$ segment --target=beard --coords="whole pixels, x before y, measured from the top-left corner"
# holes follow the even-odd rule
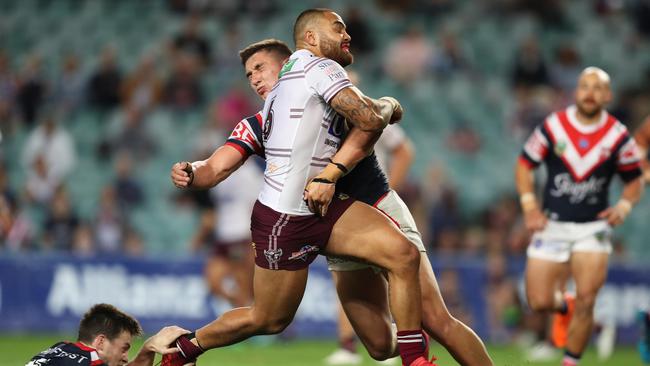
[[[340,64],[343,68],[353,63],[353,55],[349,52],[345,52],[341,47],[340,43],[334,41],[328,40],[324,40],[321,45],[321,49],[323,56],[333,60]]]
[[[601,106],[597,104],[586,105],[586,103],[581,102],[577,102],[576,105],[579,112],[583,115],[589,118],[593,118],[600,114],[602,110],[602,106]]]

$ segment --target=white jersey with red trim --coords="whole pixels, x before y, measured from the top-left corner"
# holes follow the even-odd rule
[[[353,86],[342,66],[330,59],[317,57],[308,50],[297,50],[289,59],[280,72],[279,80],[267,97],[262,114],[263,126],[262,134],[266,164],[264,175],[264,184],[258,199],[263,204],[278,212],[296,215],[312,215],[303,199],[303,191],[308,181],[324,168],[340,146],[345,128],[344,120],[328,103],[342,89]]]
[[[519,160],[531,167],[536,167],[543,162],[547,166],[548,176],[544,189],[544,208],[550,219],[558,221],[579,222],[596,221],[598,213],[608,206],[608,191],[612,177],[616,173],[626,182],[638,178],[641,174],[639,161],[634,140],[630,137],[626,127],[614,117],[603,110],[599,121],[592,125],[584,125],[577,120],[575,106],[571,106],[563,110],[553,113],[534,131],[527,141]]]

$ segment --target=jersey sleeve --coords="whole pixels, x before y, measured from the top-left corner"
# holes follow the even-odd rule
[[[316,94],[322,97],[328,103],[341,89],[354,86],[350,81],[346,72],[337,62],[326,58],[320,58],[306,65],[305,70],[305,76],[308,86]]]
[[[262,121],[261,116],[259,113],[254,116],[246,118],[240,121],[235,127],[228,138],[225,144],[233,147],[239,151],[245,158],[255,154],[262,156],[264,155],[264,150],[262,142]]]
[[[642,174],[637,146],[634,139],[626,134],[620,148],[617,153],[616,158],[616,166],[617,172],[623,181],[627,183],[637,178]]]
[[[519,160],[530,168],[535,168],[545,160],[548,155],[550,147],[550,143],[548,135],[545,131],[544,124],[537,126],[526,142],[520,155]]]

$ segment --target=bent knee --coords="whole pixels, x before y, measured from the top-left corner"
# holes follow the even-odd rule
[[[280,333],[286,329],[291,322],[293,318],[292,316],[276,317],[278,316],[259,316],[254,318],[254,324],[256,328],[258,333],[263,334],[276,334]]]
[[[530,309],[537,312],[542,311],[547,311],[554,310],[554,300],[552,296],[551,297],[535,295],[531,295],[529,294],[527,298],[528,304]]]
[[[393,262],[396,266],[401,269],[407,269],[417,271],[419,267],[420,261],[420,253],[416,246],[411,243],[408,239],[404,238],[400,238],[400,242],[395,248]]]
[[[396,344],[392,338],[386,338],[384,337],[380,339],[375,339],[369,340],[364,344],[370,357],[377,361],[381,361],[386,360],[393,357],[396,349]]]

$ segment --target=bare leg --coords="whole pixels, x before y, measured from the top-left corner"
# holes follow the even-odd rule
[[[387,270],[390,287],[389,295],[391,312],[397,325],[398,330],[416,330],[421,328],[421,298],[418,273],[420,254],[417,250],[390,220],[373,208],[359,202],[354,202],[335,224],[325,253],[340,256],[349,256],[368,261]]]
[[[602,253],[574,252],[571,258],[571,271],[576,284],[576,288],[575,311],[570,322],[566,349],[573,354],[582,354],[591,336],[593,325],[593,311],[596,298],[598,292],[606,280],[608,259],[608,254]]]
[[[388,305],[388,287],[386,281],[381,274],[376,274],[371,268],[353,271],[333,271],[332,273],[341,304],[352,326],[372,358],[380,361],[397,355],[397,345]]]
[[[196,331],[196,340],[204,350],[230,345],[244,340],[255,335],[280,333],[292,320],[304,294],[308,273],[307,268],[297,271],[269,270],[255,266],[254,281],[254,294],[255,302],[252,306],[234,309],[225,313],[214,321]]]
[[[447,309],[441,294],[433,271],[427,257],[424,253],[421,257],[420,270],[420,282],[422,289],[422,315],[424,328],[428,334],[446,348],[459,364],[467,366],[473,365],[487,366],[493,364],[483,343],[473,330],[452,316]]]
[[[566,274],[568,267],[568,263],[561,263],[535,258],[528,258],[525,271],[526,293],[528,304],[533,311],[557,311],[561,309],[562,303],[562,289],[564,289],[566,278]]]

